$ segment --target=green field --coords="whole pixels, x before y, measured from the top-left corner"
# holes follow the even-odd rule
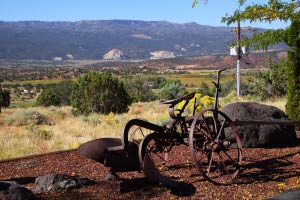
[[[200,87],[201,83],[204,82],[210,86],[212,86],[212,82],[216,79],[217,70],[189,70],[184,73],[173,73],[151,74],[139,74],[140,78],[147,79],[153,77],[164,77],[168,79],[177,79],[179,80],[188,87]],[[4,81],[3,83],[4,87],[7,84],[19,84],[19,85],[31,83],[34,86],[38,84],[46,85],[49,84],[55,84],[60,82],[64,79],[46,79],[44,80],[35,80],[13,81],[15,82]],[[222,82],[224,82],[234,80],[236,75],[235,76],[236,72],[234,69],[230,69],[222,73],[221,83]],[[251,75],[254,72],[261,70],[262,69],[241,69],[241,77],[242,81],[246,81]]]
[[[43,80],[32,80],[16,81],[12,82],[8,81],[4,81],[3,84],[3,85],[10,84],[18,84],[20,85],[25,84],[29,84],[29,83],[33,85],[33,86],[39,84],[45,85],[50,84],[54,84],[58,83],[62,81],[62,79],[45,79]]]
[[[132,77],[139,76],[141,79],[146,81],[150,79],[150,78],[161,77],[168,79],[172,79],[179,80],[184,84],[187,90],[193,90],[201,87],[202,82],[206,83],[210,88],[214,88],[213,87],[212,81],[216,81],[217,70],[190,70],[181,72],[174,71],[158,74],[139,74],[131,75]],[[23,85],[27,84],[31,84],[35,88],[38,84],[43,85],[49,85],[56,84],[64,80],[62,79],[46,79],[44,80],[31,80],[21,81],[7,82],[3,82],[3,86],[16,84],[20,85],[19,87],[19,91],[23,91]],[[18,98],[12,98],[11,106],[20,108],[29,107],[35,106],[35,102],[36,96],[31,99],[27,97],[23,98],[18,97]],[[222,73],[221,84],[230,81],[235,81],[236,77],[236,72],[233,68]],[[259,71],[261,69],[241,69],[241,80],[244,84],[253,76],[255,72]],[[14,97],[16,96],[14,90],[12,90],[11,95]],[[120,76],[121,79],[126,78],[121,76]]]
[[[178,73],[172,73],[158,74],[160,75],[154,74],[143,74],[139,76],[142,76],[140,77],[145,79],[153,77],[164,77],[168,79],[175,79],[179,80],[185,85],[189,88],[189,87],[194,88],[198,88],[200,87],[202,82],[205,82],[209,87],[213,86],[211,81],[215,81],[217,76],[217,70],[190,70],[185,73],[180,74]],[[222,72],[221,83],[224,82],[231,81],[236,79],[236,71],[232,69]],[[255,72],[259,71],[259,69],[242,69],[241,72],[241,80],[242,82],[246,82]]]
[[[35,100],[32,100],[28,101],[15,101],[11,102],[10,106],[11,104],[11,108],[12,107],[24,108],[33,107],[36,105],[36,101]]]

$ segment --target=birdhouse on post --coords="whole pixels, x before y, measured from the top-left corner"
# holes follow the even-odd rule
[[[236,46],[232,47],[230,49],[230,56],[237,56],[238,54],[238,47]],[[241,52],[239,52],[243,55],[249,55],[249,47],[244,46],[242,47],[241,48]]]

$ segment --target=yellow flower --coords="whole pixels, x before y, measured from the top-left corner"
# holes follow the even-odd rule
[[[194,97],[194,98],[191,99],[185,109],[185,114],[190,115],[193,113],[193,112],[195,108],[195,112],[199,112],[202,110],[207,109],[212,107],[214,102],[214,98],[211,97],[206,95],[202,97],[203,96],[199,93],[196,93]],[[182,110],[184,105],[186,102],[185,100],[177,104],[176,109],[177,110]]]
[[[201,101],[205,108],[208,108],[212,106],[214,102],[214,98],[211,97],[206,95],[207,96],[202,97],[201,100]]]
[[[282,188],[286,187],[286,184],[284,183],[280,183],[276,186],[278,186],[278,188]]]

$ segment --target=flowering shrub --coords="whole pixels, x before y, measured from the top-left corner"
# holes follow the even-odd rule
[[[207,95],[202,96],[200,93],[196,93],[193,99],[191,99],[185,109],[185,113],[189,115],[193,113],[194,108],[195,108],[195,112],[199,112],[206,109],[212,108],[212,107],[214,103],[214,98],[211,97]],[[181,110],[183,107],[186,101],[185,100],[176,105],[176,110]]]

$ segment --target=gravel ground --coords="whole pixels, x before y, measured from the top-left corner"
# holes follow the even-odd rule
[[[80,156],[74,151],[57,153],[4,161],[0,161],[0,180],[12,180],[17,181],[29,189],[34,190],[34,181],[37,176],[53,173],[59,173],[91,179],[98,182],[93,185],[71,190],[66,192],[55,192],[36,194],[39,199],[141,199],[179,199],[221,199],[260,199],[269,198],[277,194],[291,189],[300,187],[300,147],[293,147],[291,148],[281,148],[265,149],[259,148],[247,149],[243,149],[243,153],[244,161],[242,169],[236,183],[228,186],[217,186],[207,181],[202,177],[198,175],[195,169],[185,153],[185,149],[176,149],[177,155],[169,158],[181,160],[183,164],[175,169],[178,175],[176,178],[180,180],[182,184],[181,188],[174,190],[149,182],[142,173],[137,172],[119,173],[120,179],[116,181],[105,181],[104,178],[109,169],[104,167],[98,163]]]

